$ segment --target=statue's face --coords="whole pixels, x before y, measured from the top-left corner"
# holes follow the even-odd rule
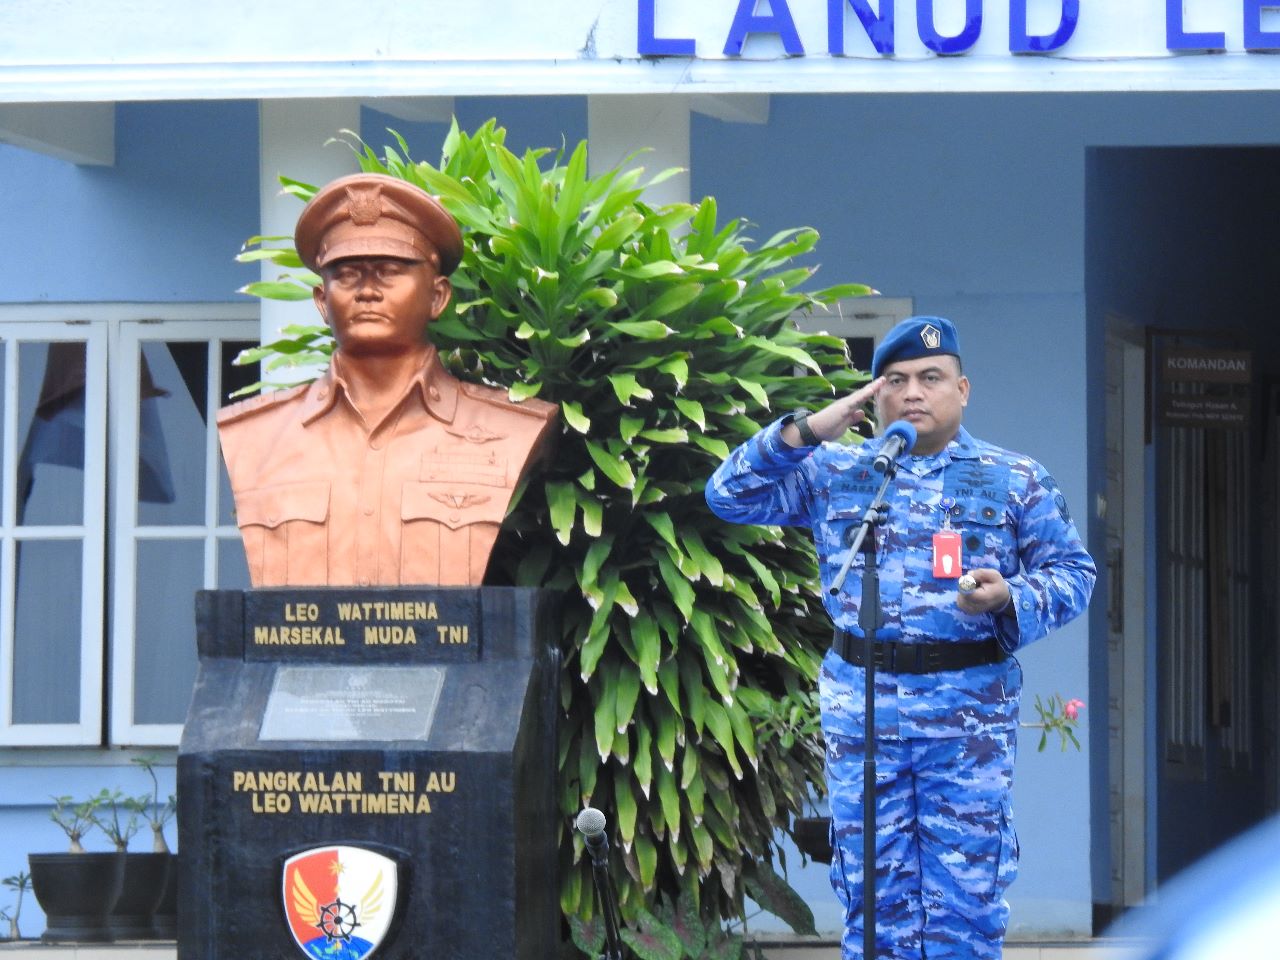
[[[358,257],[339,260],[322,268],[323,285],[313,293],[316,305],[332,332],[340,350],[347,355],[395,355],[419,349],[425,341],[426,326],[444,310],[451,294],[451,285],[431,261],[411,261],[388,257]]]

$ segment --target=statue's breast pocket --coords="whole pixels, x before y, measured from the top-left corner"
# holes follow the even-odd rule
[[[327,524],[329,509],[330,485],[328,481],[312,481],[303,483],[284,484],[239,491],[236,500],[236,519],[244,542],[251,581],[254,586],[274,586],[288,584],[326,584],[328,577],[328,547]]]
[[[509,491],[486,484],[459,480],[448,482],[408,482],[404,484],[401,509],[401,519],[406,525],[422,522],[433,522],[454,530],[476,523],[500,524],[505,514]]]
[[[511,491],[487,481],[460,474],[449,480],[406,482],[403,487],[401,506],[402,536],[401,551],[402,583],[480,584],[489,555],[506,512]]]

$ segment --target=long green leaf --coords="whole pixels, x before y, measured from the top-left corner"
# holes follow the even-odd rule
[[[656,621],[646,612],[641,611],[632,622],[632,637],[636,650],[636,664],[641,681],[649,694],[656,695],[658,691],[658,669],[661,657],[661,639]]]
[[[572,532],[577,501],[572,485],[567,483],[548,483],[545,487],[550,522],[560,543],[565,546],[569,543]]]
[[[612,454],[599,444],[593,441],[587,441],[586,445],[588,453],[595,464],[605,476],[618,486],[628,490],[632,489],[635,484],[635,477],[629,465],[619,456]]]
[[[285,301],[300,301],[313,299],[312,288],[290,281],[254,281],[240,288],[237,292],[266,299]]]

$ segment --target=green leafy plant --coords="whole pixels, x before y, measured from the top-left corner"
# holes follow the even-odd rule
[[[146,811],[151,799],[146,795],[132,797],[124,795],[119,789],[109,791],[104,788],[97,796],[97,804],[92,815],[95,822],[119,852],[125,852],[131,839],[140,829],[146,817]]]
[[[690,888],[685,888],[674,904],[668,901],[658,905],[655,914],[643,909],[633,920],[633,927],[621,930],[621,937],[636,957],[647,960],[740,960],[744,945],[742,936],[729,931],[721,923],[707,919],[699,908]],[[598,914],[586,919],[575,916],[570,918],[571,939],[579,951],[593,958],[601,955],[606,937],[602,918]]]
[[[829,639],[811,544],[800,531],[723,524],[708,511],[701,491],[710,473],[734,446],[785,411],[818,403],[861,382],[839,338],[798,333],[791,315],[870,290],[858,284],[806,292],[812,269],[794,265],[819,239],[810,229],[788,230],[754,243],[742,221],[720,222],[715,199],[655,208],[645,202],[638,168],[587,175],[587,150],[510,152],[504,131],[492,120],[469,135],[451,126],[439,166],[411,161],[402,138],[381,153],[355,141],[361,168],[407,179],[436,195],[464,228],[466,246],[451,305],[428,332],[455,375],[506,387],[514,400],[537,396],[559,404],[562,416],[557,448],[508,514],[487,580],[548,588],[561,594],[563,670],[560,684],[559,803],[563,815],[560,905],[582,936],[598,928],[589,863],[568,824],[584,804],[605,810],[620,861],[619,900],[640,956],[669,956],[677,909],[687,929],[719,930],[721,918],[741,916],[746,894],[766,899],[785,886],[774,836],[822,783],[818,727],[799,723],[789,712],[799,692],[810,690]],[[302,268],[286,238],[252,238],[240,259],[275,262],[283,275],[244,290],[265,297],[304,299],[319,278]],[[297,328],[243,358],[273,372],[324,363],[332,347],[322,328]],[[305,201],[316,188],[283,178],[284,188]]]
[[[160,797],[159,785],[154,769],[157,759],[153,756],[134,757],[132,761],[145,771],[152,781],[152,795],[149,803],[145,803],[140,812],[153,831],[153,853],[169,853],[170,849],[165,838],[164,831],[166,825],[176,813],[176,796],[171,793],[162,804]]]
[[[81,843],[82,838],[98,824],[96,813],[102,801],[102,793],[87,798],[77,803],[69,796],[61,796],[53,797],[55,806],[50,813],[50,819],[62,829],[69,839],[69,853],[82,853],[86,852]]]
[[[30,874],[24,871],[20,871],[16,874],[3,878],[0,882],[5,886],[17,892],[17,900],[11,915],[7,910],[0,911],[0,915],[9,921],[8,940],[21,940],[21,933],[19,927],[19,921],[22,903],[26,890],[30,889],[31,881]]]

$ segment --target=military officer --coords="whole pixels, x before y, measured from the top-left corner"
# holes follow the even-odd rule
[[[1084,611],[1097,574],[1052,476],[1036,461],[972,437],[960,423],[970,392],[953,323],[940,317],[913,317],[896,325],[874,352],[871,383],[813,413],[784,416],[732,452],[707,483],[707,501],[718,515],[733,522],[808,526],[813,530],[824,589],[830,586],[850,554],[849,537],[880,486],[871,466],[883,440],[851,446],[837,441],[863,418],[863,405],[873,399],[880,422],[906,421],[916,429],[915,447],[897,456],[898,474],[890,487],[887,520],[875,530],[884,624],[878,631],[875,724],[877,763],[877,954],[883,958],[999,958],[1009,913],[1003,894],[1016,874],[1018,853],[1009,805],[1022,670],[1013,654]],[[837,632],[819,677],[833,832],[832,885],[846,912],[845,958],[863,956],[862,770],[865,730],[864,633],[857,624],[864,559],[860,552],[841,591],[822,595]]]
[[[338,344],[329,367],[314,383],[249,399],[219,411],[219,432],[253,585],[473,585],[481,583],[498,530],[519,480],[546,442],[557,408],[538,399],[513,404],[502,390],[460,382],[446,371],[424,333],[452,296],[449,277],[462,257],[462,238],[456,222],[430,194],[398,178],[357,173],[323,187],[301,212],[294,237],[300,258],[323,280],[313,299]]]

